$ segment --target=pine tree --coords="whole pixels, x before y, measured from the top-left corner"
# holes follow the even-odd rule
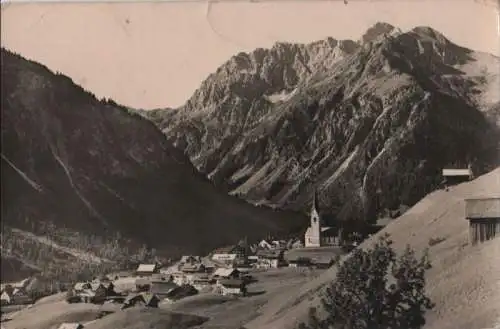
[[[320,321],[315,311],[309,314],[309,324],[301,324],[301,328],[316,329],[328,328],[351,329],[421,329],[425,323],[424,312],[433,308],[433,304],[425,293],[425,273],[431,266],[426,252],[419,261],[415,256],[415,252],[408,246],[402,255],[398,258],[391,246],[392,242],[387,235],[383,235],[372,249],[363,250],[359,249],[355,250],[350,258],[341,265],[338,271],[336,279],[329,285],[322,299],[322,306],[327,316]]]

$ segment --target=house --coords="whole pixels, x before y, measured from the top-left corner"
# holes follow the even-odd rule
[[[150,293],[154,294],[160,298],[161,299],[168,297],[168,293],[180,286],[173,282],[163,281],[161,282],[152,282],[151,285],[150,289]]]
[[[180,299],[198,294],[198,291],[194,286],[187,284],[178,287],[170,291],[167,295],[165,299],[167,301],[172,303]]]
[[[57,328],[60,329],[82,329],[85,327],[82,324],[78,323],[63,323]]]
[[[121,308],[122,309],[124,309],[135,306],[140,306],[157,308],[160,301],[159,297],[153,294],[147,293],[142,293],[138,294],[133,294],[128,296],[125,300]]]
[[[78,282],[74,285],[73,289],[75,292],[76,293],[81,292],[85,290],[92,289],[91,284],[88,282]]]
[[[313,199],[310,217],[310,225],[307,230],[304,237],[305,243],[305,247],[319,247],[338,244],[340,243],[340,237],[339,230],[335,228],[323,226],[322,220],[318,204],[318,200],[315,192]]]
[[[10,293],[7,291],[3,291],[0,297],[1,305],[6,305],[11,304],[12,301]]]
[[[471,198],[465,200],[465,216],[469,223],[469,240],[471,245],[475,245],[494,238],[500,236],[500,197],[489,197],[487,198]]]
[[[181,270],[182,272],[187,273],[200,273],[205,272],[205,267],[203,264],[199,263],[187,263],[183,265],[182,264]]]
[[[151,280],[146,278],[139,278],[135,280],[135,283],[136,291],[141,292],[145,291],[149,291],[151,284]]]
[[[246,286],[243,280],[239,279],[224,279],[224,280],[219,281],[218,286],[222,295],[226,296],[227,295],[246,295]]]
[[[448,186],[457,184],[468,181],[474,178],[474,176],[470,165],[467,169],[456,169],[446,168],[442,170],[443,182],[443,183],[446,187]]]
[[[243,264],[246,260],[246,256],[247,252],[245,247],[238,245],[232,245],[234,246],[229,246],[221,248],[216,249],[212,254],[212,260],[223,263],[228,265],[237,264]]]
[[[167,274],[161,273],[154,273],[151,277],[150,281],[170,281],[172,276]]]
[[[271,249],[273,248],[272,244],[267,241],[264,239],[259,242],[258,247],[261,249]]]
[[[114,284],[111,282],[100,282],[98,283],[91,283],[91,291],[88,295],[90,302],[95,303],[101,303],[105,301],[109,296],[115,296],[117,295],[115,291],[114,290]],[[84,292],[89,292],[88,290]]]
[[[126,278],[132,276],[132,273],[131,273],[127,271],[122,271],[120,272],[116,272],[108,274],[107,277],[110,280],[117,280],[121,278]]]
[[[27,278],[25,279],[20,281],[13,284],[12,287],[15,288],[22,289],[26,289],[26,288],[29,284],[31,282],[31,278]]]
[[[89,289],[90,290],[85,290],[79,293],[78,296],[79,296],[81,301],[85,303],[90,303],[94,302],[95,294],[95,292]]]
[[[290,267],[308,267],[312,265],[312,262],[310,258],[303,257],[299,257],[297,258],[288,260],[289,266]]]
[[[230,268],[218,268],[212,275],[214,279],[224,279],[239,278],[240,274],[240,271],[236,269]]]
[[[141,277],[144,276],[150,276],[154,273],[159,273],[160,267],[159,268],[158,264],[140,264],[137,269],[136,271],[136,275]]]
[[[188,256],[182,256],[182,257],[179,263],[182,264],[188,264],[201,263],[202,261],[202,260],[201,256],[194,256],[190,255]]]
[[[256,267],[261,268],[277,268],[282,265],[283,265],[284,261],[284,250],[279,250],[275,249],[277,250],[260,250],[257,252],[258,260]]]
[[[24,304],[29,304],[33,302],[33,300],[32,299],[24,289],[14,288],[14,289],[11,296],[10,295],[11,300],[11,304],[21,305]]]
[[[172,273],[173,282],[180,286],[181,285],[190,283],[189,282],[186,273],[180,272],[175,272],[177,273]]]
[[[207,274],[202,274],[204,275],[199,275],[192,278],[191,283],[199,292],[208,290],[215,281],[210,278]]]

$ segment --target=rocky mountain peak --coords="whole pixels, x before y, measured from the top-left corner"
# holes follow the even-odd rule
[[[250,202],[281,208],[304,209],[314,189],[319,188],[324,197],[326,209],[343,219],[372,216],[385,209],[394,209],[402,205],[411,205],[438,185],[440,168],[454,162],[465,163],[475,157],[485,168],[499,161],[492,153],[497,144],[486,142],[484,132],[498,134],[480,111],[479,101],[494,78],[483,78],[482,65],[494,68],[499,58],[480,54],[454,44],[432,28],[419,27],[404,33],[390,24],[377,23],[364,34],[360,42],[329,38],[306,44],[277,43],[271,49],[260,49],[243,56],[248,63],[238,65],[239,69],[231,69],[226,65],[208,78],[185,106],[161,125],[169,140],[183,149],[197,168],[214,182]],[[487,73],[495,77],[494,69]],[[479,150],[470,145],[482,145]]]
[[[388,35],[395,35],[402,32],[401,30],[388,23],[382,22],[377,22],[365,32],[361,38],[360,42],[361,44],[372,42],[377,40],[377,39],[386,37]]]

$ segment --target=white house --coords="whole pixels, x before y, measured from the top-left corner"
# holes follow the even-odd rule
[[[11,301],[11,297],[7,291],[3,291],[0,297],[1,303],[3,305],[10,304],[12,300]]]
[[[238,278],[240,274],[240,271],[236,269],[230,268],[219,268],[213,273],[213,277],[219,279],[219,278],[224,279],[234,278]]]
[[[221,280],[218,284],[219,289],[222,295],[243,295],[246,293],[246,289],[245,285],[243,281],[239,279],[232,279],[226,280],[228,279],[224,280]]]
[[[326,227],[322,226],[322,220],[317,202],[316,192],[313,198],[312,207],[310,217],[310,225],[307,230],[305,234],[305,247],[319,247],[329,245],[334,245],[338,239],[337,230],[330,227]]]
[[[245,248],[238,245],[230,246],[217,249],[213,252],[212,256],[212,260],[230,265],[231,264],[241,264],[245,262],[246,258],[246,252]]]
[[[146,276],[151,275],[154,273],[159,273],[159,266],[156,264],[140,264],[137,269],[135,273],[139,276]]]

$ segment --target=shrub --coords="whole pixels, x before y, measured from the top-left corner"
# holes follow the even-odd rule
[[[320,320],[317,310],[313,308],[310,311],[308,324],[304,323],[300,324],[299,329],[339,328],[344,329],[420,329],[425,323],[424,313],[434,307],[433,303],[425,294],[425,273],[431,266],[426,251],[421,259],[417,259],[413,250],[408,246],[398,259],[391,245],[388,234],[382,236],[372,249],[363,250],[359,249],[355,250],[350,258],[341,265],[336,278],[326,290],[322,299],[322,307],[327,317]]]

